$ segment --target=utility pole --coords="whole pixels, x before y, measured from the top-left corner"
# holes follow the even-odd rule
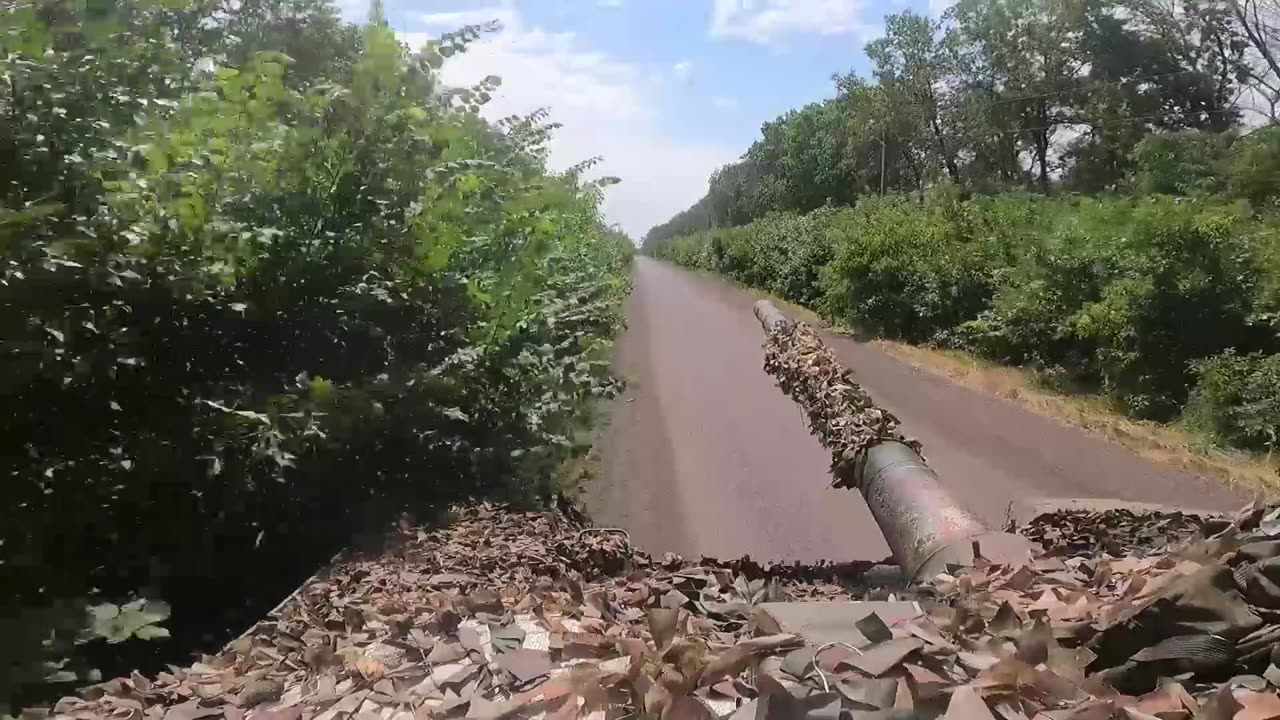
[[[881,145],[880,172],[880,196],[883,197],[885,193],[885,180],[886,158],[886,149],[885,134],[882,130],[882,135],[880,139]]]

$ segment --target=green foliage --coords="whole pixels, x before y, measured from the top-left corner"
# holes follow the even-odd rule
[[[1249,322],[1258,279],[1244,211],[1234,206],[1215,207],[1156,198],[1136,206],[1129,225],[1114,228],[1124,233],[1098,239],[1118,249],[1118,262],[1096,300],[1083,306],[1073,320],[1075,334],[1096,349],[1088,368],[1101,378],[1103,388],[1123,400],[1135,415],[1168,420],[1176,415],[1192,382],[1191,363],[1230,348],[1253,349],[1266,341]]]
[[[660,256],[686,266],[721,273],[745,284],[764,289],[797,302],[815,302],[820,295],[818,271],[829,261],[831,246],[825,235],[828,222],[834,211],[823,209],[807,214],[775,213],[742,227],[710,231],[656,246]]]
[[[85,636],[92,639],[104,639],[107,643],[116,644],[135,637],[144,640],[150,640],[169,637],[168,630],[158,625],[170,616],[170,607],[162,602],[139,599],[123,605],[108,603],[90,607],[88,611],[92,622],[85,631]]]
[[[1230,162],[1230,195],[1248,199],[1257,207],[1276,207],[1280,200],[1280,127],[1274,126],[1260,129],[1240,141]]]
[[[1015,264],[1005,271],[989,308],[959,328],[956,337],[963,344],[997,360],[1060,368],[1116,396],[1136,415],[1170,419],[1185,400],[1191,362],[1228,348],[1259,347],[1268,343],[1267,333],[1252,320],[1263,270],[1257,263],[1262,245],[1258,226],[1250,223],[1243,207],[1207,202],[1196,203],[1156,197],[1143,202],[1116,199],[1037,203],[1034,223],[1024,226]]]
[[[800,302],[814,302],[828,317],[884,336],[963,347],[1000,361],[1034,364],[1110,394],[1136,416],[1168,420],[1177,417],[1195,383],[1197,364],[1226,350],[1273,352],[1280,348],[1273,326],[1276,306],[1275,226],[1252,215],[1245,204],[1155,197],[1147,200],[1069,198],[1060,200],[1014,195],[960,201],[954,192],[938,192],[922,204],[900,197],[861,202],[856,208],[788,218],[794,226],[810,220],[804,234],[767,232],[765,221],[671,241],[655,248],[659,257],[718,272]],[[795,277],[800,271],[777,258],[817,263],[801,276],[820,279],[813,293],[798,292],[782,282],[785,272]],[[820,239],[821,252],[803,256],[792,242],[797,237]],[[1221,434],[1229,442],[1239,435]]]
[[[1252,354],[1243,356],[1230,352],[1197,363],[1194,368],[1199,380],[1187,406],[1184,417],[1188,424],[1223,444],[1272,452],[1280,441],[1280,355]]]
[[[1134,186],[1138,192],[1177,195],[1215,195],[1248,200],[1258,210],[1274,208],[1280,195],[1280,128],[1266,126],[1241,137],[1235,130],[1220,133],[1190,132],[1153,134],[1139,143],[1134,152]]]
[[[1095,202],[1088,200],[1054,201],[1027,196],[1011,196],[982,201],[991,217],[1002,217],[1016,252],[1008,266],[997,270],[999,281],[989,307],[956,329],[954,341],[995,360],[1049,367],[1082,367],[1092,350],[1073,331],[1070,319],[1082,306],[1099,298],[1102,287],[1125,262],[1113,241],[1116,231],[1127,224],[1132,205],[1124,202]]]
[[[1047,195],[1057,190],[1096,193],[1136,186],[1147,192],[1187,194],[1227,192],[1262,206],[1277,197],[1277,151],[1272,130],[1257,132],[1236,144],[1241,111],[1234,102],[1247,90],[1272,98],[1233,0],[1170,3],[1162,0],[959,0],[940,22],[908,11],[885,17],[883,34],[864,48],[872,66],[869,79],[852,74],[835,75],[836,97],[787,112],[762,126],[761,134],[740,160],[713,173],[706,197],[646,234],[647,247],[693,232],[742,225],[776,211],[809,211],[827,204],[847,205],[871,195],[923,193],[940,184],[952,184],[964,194],[1034,190]],[[1233,144],[1246,147],[1233,161]]]
[[[14,460],[0,540],[6,646],[0,654],[0,704],[28,682],[84,675],[91,664],[156,659],[136,646],[163,642],[164,605],[117,601],[135,594],[165,599],[174,610],[166,625],[184,648],[245,626],[358,532],[382,526],[397,514],[480,494],[527,500],[545,494],[587,406],[614,388],[607,367],[632,245],[598,217],[603,182],[583,182],[584,165],[559,175],[545,170],[546,115],[486,123],[476,112],[500,83],[495,77],[463,90],[441,87],[434,68],[484,31],[470,27],[410,54],[384,25],[344,27],[326,2],[279,0],[222,5],[136,0],[100,10],[60,0],[6,1],[0,24],[0,339],[5,351],[0,451]],[[80,634],[86,606],[97,633]]]
[[[1148,194],[1187,195],[1222,192],[1227,176],[1224,161],[1237,138],[1234,133],[1181,132],[1156,134],[1148,137],[1138,143],[1134,150],[1135,182],[1137,191]]]
[[[980,214],[949,196],[922,208],[904,197],[865,202],[833,224],[829,236],[835,245],[834,258],[826,277],[822,308],[827,313],[886,336],[918,341],[932,340],[984,309],[994,289],[995,273],[1003,262],[1005,240]]]

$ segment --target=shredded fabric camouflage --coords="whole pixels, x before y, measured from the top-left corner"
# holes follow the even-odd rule
[[[1021,529],[1011,520],[1004,530],[1011,532],[1019,532],[1042,547],[1046,553],[1062,557],[1094,557],[1104,552],[1116,557],[1127,555],[1144,555],[1165,550],[1170,546],[1183,542],[1199,534],[1208,537],[1227,528],[1231,520],[1216,514],[1178,511],[1148,512],[1121,507],[1096,510],[1057,510],[1028,517]]]
[[[870,447],[885,440],[896,440],[906,443],[919,453],[922,448],[920,443],[901,434],[898,420],[892,413],[876,405],[868,393],[852,379],[852,371],[845,369],[813,329],[804,323],[778,324],[768,333],[765,344],[764,370],[776,378],[779,387],[803,408],[811,431],[832,454],[832,472],[835,487],[856,487],[854,468],[857,461]]]
[[[862,582],[879,569],[866,566],[762,567],[751,562],[657,560],[631,547],[624,532],[588,527],[558,512],[529,513],[482,505],[461,510],[441,529],[398,528],[381,554],[343,559],[299,589],[268,617],[219,653],[147,678],[138,673],[85,689],[80,697],[62,699],[51,712],[56,717],[174,720],[223,717],[229,720],[403,720],[432,717],[490,720],[504,717],[609,720],[644,716],[677,720],[939,717],[973,720],[1193,720],[1263,720],[1280,716],[1280,507],[1247,509],[1213,534],[1140,556],[1046,554],[1018,567],[979,562],[943,575],[897,598],[918,601],[919,616],[894,623],[872,615],[857,624],[867,643],[826,643],[786,631],[762,604],[778,600],[834,602],[893,596]]]

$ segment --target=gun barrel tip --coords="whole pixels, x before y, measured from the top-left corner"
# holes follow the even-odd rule
[[[770,332],[781,326],[790,325],[792,321],[783,313],[769,300],[759,300],[754,305],[754,313],[757,318],[766,332]]]

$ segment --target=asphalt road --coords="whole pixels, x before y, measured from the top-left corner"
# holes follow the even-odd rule
[[[587,505],[596,523],[625,528],[639,546],[651,552],[731,558],[747,555],[759,560],[882,560],[888,548],[857,493],[829,488],[829,457],[803,425],[800,411],[762,370],[762,331],[751,310],[755,297],[731,285],[646,258],[637,258],[634,273],[635,289],[627,304],[628,329],[619,340],[614,370],[630,380],[628,391],[614,403],[610,421],[599,442],[601,472],[587,487]],[[1232,510],[1249,499],[1209,480],[1148,462],[1124,448],[1033,413],[1005,399],[983,394],[903,363],[868,343],[827,335],[838,356],[876,400],[899,416],[906,432],[922,440],[929,461],[949,489],[971,509],[994,525],[1002,523],[1010,501],[1054,497],[1108,498]]]

